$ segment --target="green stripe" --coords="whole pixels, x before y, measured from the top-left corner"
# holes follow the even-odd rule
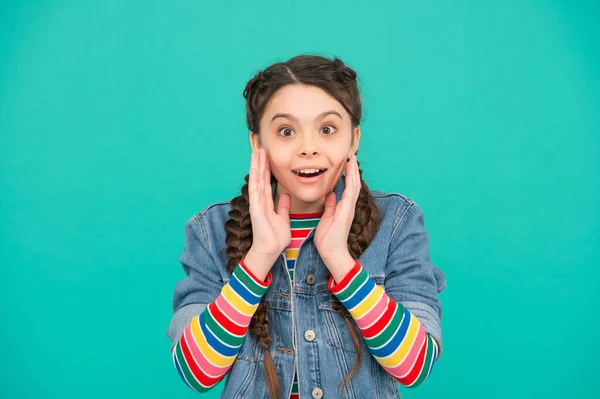
[[[430,364],[432,359],[433,349],[433,341],[432,343],[431,338],[428,333],[427,336],[427,351],[425,360],[421,372],[414,385],[412,386],[417,386],[421,384],[426,378],[428,373]]]
[[[305,221],[297,220],[292,219],[291,221],[290,219],[290,225],[291,229],[295,229],[312,228],[317,226],[319,222],[319,220],[309,220]]]
[[[354,278],[350,285],[337,294],[336,295],[340,301],[343,303],[357,291],[362,283],[366,281],[369,277],[366,271],[362,267],[358,273]]]
[[[402,321],[402,319],[405,314],[403,306],[398,306],[394,315],[387,326],[381,332],[379,336],[369,339],[365,339],[368,346],[372,348],[378,348],[386,342],[392,337]]]
[[[258,296],[262,296],[267,291],[268,287],[263,287],[256,283],[244,270],[239,264],[233,271],[233,275],[252,292]]]
[[[206,326],[211,329],[215,336],[228,345],[235,347],[237,347],[241,345],[244,339],[244,336],[240,337],[235,336],[230,333],[219,324],[212,316],[208,311],[204,311]]]
[[[176,356],[180,367],[187,381],[193,388],[195,390],[199,392],[205,392],[210,389],[205,388],[196,381],[188,367],[187,363],[185,362],[184,357],[180,345],[180,340],[176,347]]]

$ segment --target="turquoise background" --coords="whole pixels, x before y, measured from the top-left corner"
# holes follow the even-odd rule
[[[600,280],[600,30],[598,1],[428,1],[424,2],[288,1],[232,1],[100,1],[4,1],[0,7],[0,332],[5,348],[0,359],[0,398],[198,398],[180,381],[169,356],[168,327],[173,286],[184,275],[179,262],[186,220],[209,204],[237,196],[249,169],[250,149],[244,114],[243,87],[258,69],[301,53],[337,55],[358,72],[364,100],[364,117],[359,155],[364,179],[372,189],[400,192],[414,199],[424,209],[433,260],[446,273],[448,286],[442,295],[445,352],[427,383],[416,389],[401,389],[404,398],[593,398],[599,348],[597,291]],[[217,398],[221,385],[205,397]]]

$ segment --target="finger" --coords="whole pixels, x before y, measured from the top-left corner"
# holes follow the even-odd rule
[[[264,188],[264,194],[269,211],[274,208],[273,199],[272,189],[271,184],[271,175],[269,158],[267,153],[265,149],[265,155]]]
[[[249,199],[250,205],[256,203],[256,177],[257,173],[256,166],[256,154],[253,150],[251,157],[250,174],[248,183]]]
[[[358,164],[356,155],[353,155],[354,159],[354,170],[356,185],[356,198],[357,200],[361,190],[361,179],[359,171],[359,166]]]
[[[263,198],[264,186],[263,176],[264,164],[264,149],[260,147],[259,152],[259,160],[258,179],[259,183],[257,188],[257,192],[259,197],[262,203]]]
[[[352,201],[356,201],[357,197],[357,189],[358,185],[357,176],[357,168],[355,155],[351,155],[349,158],[348,166],[348,170],[347,174],[349,177],[351,188],[352,197]]]
[[[285,194],[281,194],[278,202],[277,213],[281,217],[288,222],[289,222],[289,212],[291,200],[290,194],[286,193]]]
[[[352,197],[354,196],[355,186],[355,179],[353,171],[353,162],[352,155],[349,160],[346,164],[346,175],[345,180],[346,188],[344,191],[344,195],[348,197]],[[351,200],[354,198],[348,198]],[[345,192],[348,191],[348,193]]]
[[[336,214],[345,215],[349,209],[347,204],[353,201],[354,193],[353,186],[354,186],[350,169],[349,162],[346,162],[346,174],[344,178],[345,183],[345,187],[340,200],[336,205],[335,212]]]
[[[336,204],[336,197],[335,192],[331,192],[326,195],[325,200],[325,207],[324,212],[321,218],[324,219],[328,217],[332,216],[335,214]]]
[[[347,198],[340,207],[340,212],[343,212],[345,214],[351,214],[356,204],[360,191],[360,176],[358,172],[358,168],[356,155],[352,154],[349,158],[346,169],[346,185],[348,192],[346,195]]]

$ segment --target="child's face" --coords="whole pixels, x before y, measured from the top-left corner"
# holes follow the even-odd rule
[[[266,149],[272,172],[279,181],[276,198],[283,193],[290,193],[291,197],[290,213],[305,213],[322,211],[324,207],[324,197],[332,190],[344,171],[348,157],[357,152],[361,129],[357,127],[353,129],[349,114],[339,102],[325,91],[315,86],[299,84],[283,86],[271,99],[260,122],[260,135],[250,134],[252,149],[257,152],[262,145]],[[320,169],[327,169],[316,182],[301,181],[293,171],[313,165]],[[336,112],[324,116],[321,114],[328,111]],[[277,116],[277,114],[287,114],[287,116]]]

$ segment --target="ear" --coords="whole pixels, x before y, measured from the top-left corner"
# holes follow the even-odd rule
[[[353,155],[357,152],[359,145],[361,132],[360,131],[360,126],[358,126],[353,130],[352,147],[351,145],[350,151],[348,155]]]
[[[249,140],[250,140],[250,144],[252,148],[253,152],[258,152],[260,148],[262,148],[261,140],[260,139],[260,135],[250,131]]]

